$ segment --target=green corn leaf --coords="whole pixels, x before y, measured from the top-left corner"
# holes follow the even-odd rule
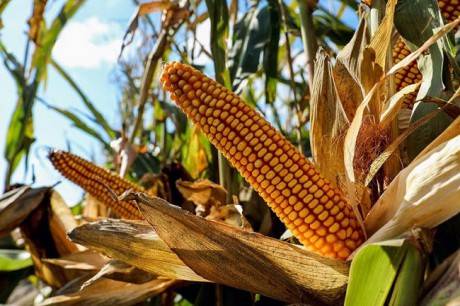
[[[276,93],[278,73],[278,54],[280,38],[281,19],[279,6],[276,0],[269,0],[268,3],[268,12],[270,16],[269,33],[269,39],[264,49],[264,54],[263,63],[265,75],[265,93],[266,101],[270,103],[274,101],[276,97]]]
[[[57,112],[65,117],[69,120],[71,121],[74,126],[82,131],[98,140],[104,147],[106,150],[110,151],[112,150],[109,143],[104,138],[101,134],[94,129],[88,125],[80,118],[73,112],[48,104],[42,101],[47,107]]]
[[[396,28],[403,38],[408,42],[408,46],[412,49],[418,48],[436,32],[436,29],[443,25],[443,20],[436,0],[399,0],[396,7],[394,20]],[[443,38],[429,48],[429,55],[423,56],[419,59],[419,67],[423,75],[422,83],[417,98],[422,99],[427,96],[438,97],[443,89],[443,68],[444,58],[443,49],[448,49],[450,44]]]
[[[213,56],[216,79],[220,84],[222,84],[228,88],[230,88],[230,78],[226,63],[227,55],[226,51],[227,49],[226,42],[228,38],[229,20],[229,15],[226,0],[205,0],[208,11],[211,25],[211,51]]]
[[[229,53],[229,64],[230,76],[232,80],[232,86],[234,90],[238,92],[243,81],[251,74],[257,71],[262,60],[261,53],[267,48],[274,47],[269,43],[279,45],[279,14],[276,3],[273,5],[259,8],[255,3],[251,8],[235,25],[233,43]],[[271,55],[265,60],[272,60],[278,56],[278,47],[276,47],[276,53]],[[276,16],[273,31],[278,33],[272,33],[271,24],[272,14]],[[274,42],[270,42],[270,38],[274,38]],[[269,64],[276,65],[276,61]],[[275,76],[277,71],[275,66]],[[273,75],[273,71],[268,72]],[[274,68],[270,67],[271,71]]]
[[[19,250],[8,250],[4,249],[0,251],[0,271],[4,272],[8,272],[12,271],[19,270],[29,267],[33,264],[29,253],[25,251]]]
[[[419,293],[412,291],[407,293],[407,297],[401,296],[402,290],[415,290],[419,288],[422,267],[418,252],[412,245],[403,240],[392,240],[376,244],[369,244],[358,251],[353,260],[351,266],[348,286],[345,299],[345,306],[360,305],[384,306],[387,300],[391,300],[394,305],[403,305],[402,302],[410,300]],[[415,275],[408,275],[413,272]]]
[[[84,4],[86,0],[67,0],[59,13],[52,22],[50,27],[40,36],[40,43],[35,50],[32,59],[32,65],[31,69],[35,69],[35,82],[39,82],[45,79],[47,65],[50,59],[52,50],[56,42],[59,35],[67,23],[80,7]]]
[[[64,69],[64,68],[51,58],[51,64],[57,71],[69,84],[76,92],[82,101],[94,117],[96,123],[100,125],[104,130],[110,139],[115,139],[115,132],[110,126],[107,121],[102,114],[97,109],[85,94],[82,90],[72,78]]]
[[[424,273],[422,258],[420,252],[413,246],[409,244],[406,245],[407,251],[404,260],[402,264],[392,291],[392,295],[388,306],[396,306],[417,305],[417,300],[418,300],[423,278],[423,271]]]

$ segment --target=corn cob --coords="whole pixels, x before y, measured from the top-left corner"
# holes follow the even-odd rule
[[[246,104],[235,94],[193,68],[184,64],[173,62],[165,66],[162,74],[161,81],[164,88],[171,93],[171,97],[193,122],[202,129],[214,146],[216,146],[263,198],[277,215],[300,241],[309,249],[329,257],[344,259],[363,241],[363,234],[353,212],[340,191],[332,186],[297,149],[278,132],[260,115]]]
[[[418,82],[422,79],[422,75],[417,66],[416,60],[397,72],[395,75],[396,90],[398,91],[407,86],[408,85]],[[460,9],[459,0],[439,0],[438,3],[441,12],[444,18],[447,22],[451,22],[460,16]],[[409,49],[401,38],[399,38],[393,50],[393,60],[395,64],[399,62],[411,53]],[[411,108],[414,102],[416,97],[415,92],[406,98],[404,103],[407,107]]]
[[[130,189],[137,192],[144,192],[143,188],[124,179],[106,169],[97,166],[77,156],[67,152],[61,151],[53,151],[49,154],[49,158],[56,169],[64,176],[82,188],[97,199],[110,207],[119,217],[127,219],[144,219],[137,207],[134,203],[125,201],[118,201],[113,198],[108,188],[110,188],[118,195]]]

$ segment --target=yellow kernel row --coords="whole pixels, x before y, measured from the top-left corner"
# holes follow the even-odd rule
[[[134,184],[103,168],[97,166],[73,154],[63,151],[53,151],[49,154],[49,158],[55,168],[65,177],[81,187],[87,192],[103,203],[107,205],[119,216],[126,219],[144,219],[134,202],[118,201],[113,198],[109,188],[117,195],[119,195],[128,190],[140,192],[144,191],[142,187]]]

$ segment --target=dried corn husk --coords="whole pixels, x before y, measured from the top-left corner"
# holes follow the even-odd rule
[[[368,233],[372,235],[366,243],[380,241],[398,236],[415,227],[432,228],[460,212],[460,134],[441,144],[417,159],[410,165],[401,171],[381,197],[371,211],[366,219],[366,226]]]

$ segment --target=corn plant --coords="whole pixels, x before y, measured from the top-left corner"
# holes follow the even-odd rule
[[[344,0],[337,15],[330,14],[318,3],[271,1],[253,3],[243,10],[239,1],[207,0],[202,6],[197,3],[150,2],[139,5],[126,35],[134,35],[141,19],[152,27],[146,14],[162,11],[164,21],[151,50],[143,54],[146,65],[141,78],[135,81],[127,63],[123,87],[128,114],[123,120],[121,147],[117,152],[106,151],[110,157],[123,160],[117,174],[66,151],[50,151],[49,159],[56,170],[86,191],[85,207],[78,220],[52,188],[15,187],[0,199],[0,233],[8,233],[18,226],[40,281],[55,289],[56,295],[47,297],[41,304],[135,304],[143,301],[163,305],[401,305],[433,305],[455,303],[458,298],[458,214],[460,210],[460,134],[458,65],[451,33],[460,25],[460,5],[454,1],[406,0],[366,1],[360,5]],[[211,30],[210,53],[196,39],[196,26],[208,18]],[[348,7],[359,10],[359,22],[354,32],[340,21],[340,11]],[[209,58],[215,77],[208,76],[211,65],[195,65],[196,47]],[[306,68],[295,67],[297,46],[302,46]],[[144,126],[144,117],[151,109],[154,126]],[[182,34],[194,41],[181,49]],[[150,140],[160,149],[155,153],[149,145]],[[72,85],[72,80],[61,67],[61,73]],[[122,48],[131,48],[127,38]],[[326,30],[334,22],[337,28]]]

